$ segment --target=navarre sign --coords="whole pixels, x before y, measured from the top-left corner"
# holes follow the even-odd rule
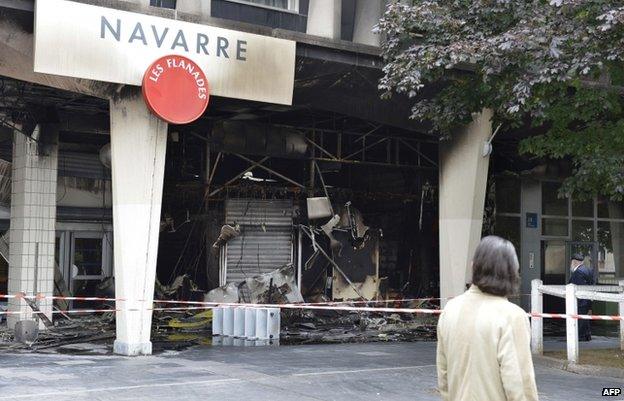
[[[169,55],[160,58],[151,64],[144,75],[142,87],[143,96],[148,107],[155,115],[170,123],[177,124],[186,124],[198,119],[203,113],[208,105],[209,95],[209,89],[208,82],[204,73],[198,65],[187,57],[175,55]]]
[[[137,13],[63,0],[40,0],[36,2],[34,72],[140,86],[145,72],[154,60],[172,54],[186,57],[198,65],[209,80],[211,95],[290,105],[293,93],[296,43],[293,41]]]

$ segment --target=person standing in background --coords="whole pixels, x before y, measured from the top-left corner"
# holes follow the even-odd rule
[[[569,283],[579,285],[595,285],[593,270],[584,264],[584,255],[579,253],[573,255],[570,264],[570,271],[571,273]],[[589,320],[579,319],[578,323],[579,337],[579,341],[591,341],[591,329]],[[592,306],[592,300],[578,299],[578,315],[585,315],[590,314]]]

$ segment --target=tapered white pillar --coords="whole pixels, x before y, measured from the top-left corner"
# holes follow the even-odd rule
[[[440,296],[444,299],[461,294],[465,289],[466,284],[471,281],[471,260],[481,237],[483,214],[489,162],[489,154],[484,157],[484,144],[492,135],[491,110],[486,110],[473,116],[473,122],[461,130],[453,134],[452,139],[441,143],[440,148],[439,192],[440,280]]]
[[[195,14],[203,18],[211,16],[211,1],[201,0],[176,0],[176,10],[179,11],[188,13]]]
[[[381,41],[381,35],[373,32],[374,27],[378,24],[385,9],[385,0],[368,0],[366,1],[359,1],[355,3],[354,29],[353,36],[353,42],[374,46],[379,46]]]
[[[125,88],[123,94],[110,101],[110,116],[113,204],[115,282],[116,298],[124,300],[117,302],[116,327],[115,353],[125,355],[151,354],[150,336],[152,315],[151,311],[155,280],[167,134],[167,124],[154,116],[148,110],[141,95],[140,88]]]
[[[331,39],[341,39],[341,33],[342,0],[310,0],[307,19],[307,25],[306,34],[319,36]]]

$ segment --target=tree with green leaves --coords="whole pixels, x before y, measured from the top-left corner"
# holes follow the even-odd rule
[[[545,133],[525,139],[520,143],[520,151],[540,157],[568,158],[573,162],[574,172],[563,184],[563,194],[581,199],[595,195],[603,195],[621,200],[624,196],[624,2],[609,0],[426,0],[396,1],[390,2],[377,29],[387,37],[382,46],[385,63],[384,75],[379,84],[384,96],[403,94],[413,99],[412,118],[430,122],[432,131],[445,138],[458,127],[470,122],[473,114],[489,107],[494,111],[494,125],[509,128],[524,126],[529,120],[531,126],[543,128]]]

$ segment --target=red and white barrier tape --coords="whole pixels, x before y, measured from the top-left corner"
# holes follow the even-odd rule
[[[177,311],[198,310],[202,310],[213,309],[215,306],[206,306],[204,307],[186,307],[174,308],[149,308],[141,309],[137,308],[125,309],[85,309],[63,310],[54,310],[49,313],[54,314],[69,314],[92,313],[105,313],[125,311],[128,312],[135,312],[143,310],[156,311]],[[0,315],[8,315],[31,314],[35,315],[46,312],[22,311],[0,311]]]
[[[173,311],[205,309],[211,309],[217,307],[232,307],[265,308],[296,309],[326,310],[343,311],[376,312],[395,313],[404,313],[439,314],[442,310],[434,309],[394,308],[357,307],[337,306],[306,305],[292,304],[251,304],[229,303],[206,303],[198,302],[196,303],[205,306],[189,307],[146,308],[103,309],[83,309],[59,311],[53,311],[53,313],[95,313],[118,312],[134,312],[143,310],[156,311]],[[7,314],[15,314],[30,313],[35,314],[38,312],[26,311],[1,311],[0,315]]]
[[[616,315],[615,316],[603,315],[592,315],[564,314],[542,313],[527,313],[528,316],[538,318],[568,319],[569,318],[581,320],[598,320],[615,321],[624,320],[624,317]]]
[[[168,307],[164,308],[135,308],[113,309],[86,309],[64,310],[52,311],[52,314],[60,313],[65,314],[92,313],[127,312],[150,311],[178,311],[201,310],[212,309],[216,307],[234,307],[261,308],[298,309],[336,311],[372,312],[383,313],[400,313],[437,315],[443,312],[439,309],[403,308],[364,307],[329,305],[284,304],[252,304],[230,303],[222,303],[191,301],[184,302],[203,306]],[[565,319],[569,318],[581,320],[600,320],[615,321],[624,320],[623,316],[593,315],[563,314],[542,313],[527,313],[529,317],[538,318]],[[0,311],[0,315],[31,314],[37,314],[37,312],[27,311]]]
[[[122,302],[126,302],[130,301],[129,299],[117,298],[91,297],[56,296],[47,296],[42,294],[32,295],[27,295],[19,293],[14,295],[0,294],[0,298],[10,299],[15,298],[23,298],[39,300],[47,299],[77,301],[92,301],[113,302],[117,301]],[[425,298],[410,298],[383,300],[371,300],[349,301],[333,301],[310,303],[299,303],[302,305],[329,305],[352,304],[365,304],[388,303],[422,301],[427,301],[447,299],[450,299],[454,297],[442,298],[436,298],[429,297]],[[200,301],[165,300],[148,300],[140,299],[135,301],[136,302],[178,303],[195,303]]]
[[[56,300],[81,301],[121,302],[130,302],[130,299],[116,298],[94,297],[53,296],[47,296],[42,294],[32,295],[26,295],[22,292],[14,295],[0,294],[0,298],[10,299],[15,298],[23,298],[39,300],[49,299]],[[455,298],[453,297],[440,298],[430,297],[424,298],[410,298],[386,300],[337,301],[333,301],[310,303],[298,303],[293,305],[318,306],[346,305],[361,304],[399,303],[406,302],[422,301],[445,300]],[[197,301],[167,300],[148,300],[140,299],[133,302],[147,302],[177,304],[197,304],[202,305],[207,302]],[[515,297],[527,296],[531,294],[520,294]]]
[[[219,307],[237,307],[295,309],[366,312],[389,313],[427,314],[436,315],[442,313],[440,309],[406,308],[398,308],[363,306],[350,306],[345,304],[372,303],[383,303],[418,301],[439,300],[445,298],[409,298],[411,299],[367,301],[348,301],[317,303],[271,304],[228,303],[193,301],[167,300],[137,300],[133,302],[148,302],[170,304],[197,305],[195,306],[155,308],[89,309],[60,310],[52,311],[52,314],[102,313],[117,312],[162,311],[175,311],[204,310]],[[130,300],[117,298],[56,296],[46,296],[42,294],[32,295],[26,295],[22,292],[14,295],[0,294],[0,298],[11,299],[18,299],[23,298],[39,300],[49,299],[54,300],[89,301],[130,302]],[[527,313],[528,316],[536,318],[565,319],[570,318],[582,320],[600,320],[615,321],[624,320],[623,316],[565,314],[543,313]],[[0,311],[0,315],[34,314],[38,312],[26,311]]]

